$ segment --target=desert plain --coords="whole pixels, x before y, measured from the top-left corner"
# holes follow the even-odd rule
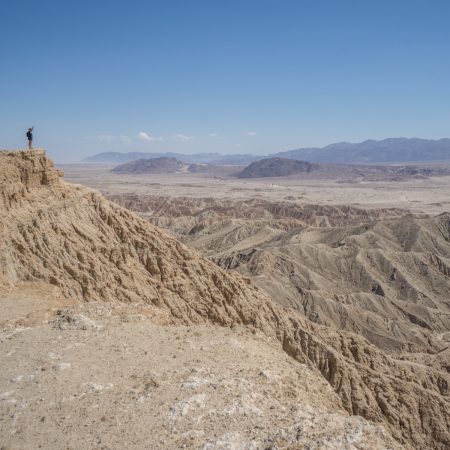
[[[414,211],[436,214],[450,210],[450,176],[441,176],[391,181],[382,178],[368,181],[352,176],[340,175],[337,169],[332,178],[295,176],[252,179],[240,179],[232,176],[243,168],[236,166],[223,167],[219,173],[213,174],[178,173],[174,174],[119,174],[111,172],[115,165],[101,164],[63,164],[59,166],[64,172],[66,181],[77,183],[94,188],[105,194],[131,193],[175,197],[186,196],[196,198],[208,197],[234,199],[262,199],[270,201],[286,201],[301,204],[344,205],[366,208],[402,208]],[[433,167],[450,168],[450,163],[433,164]]]

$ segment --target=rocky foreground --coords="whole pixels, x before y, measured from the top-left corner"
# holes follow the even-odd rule
[[[0,297],[1,312],[7,314],[9,320],[2,323],[3,331],[0,337],[3,366],[0,372],[0,414],[3,449],[87,449],[177,449],[182,448],[231,449],[296,448],[301,445],[319,449],[402,449],[383,427],[356,416],[350,416],[341,410],[339,398],[321,376],[280,351],[278,344],[261,333],[253,333],[245,327],[167,326],[155,308],[144,305],[93,303],[74,306],[57,296],[56,290],[44,297],[45,285],[22,285]]]
[[[225,271],[149,223],[86,188],[66,184],[42,152],[0,152],[0,249],[1,305],[4,315],[1,347],[3,364],[0,379],[1,435],[7,447],[34,448],[37,441],[44,448],[61,448],[61,441],[69,448],[136,448],[187,446],[195,448],[296,448],[390,448],[403,447],[444,449],[450,446],[449,374],[414,361],[396,360],[358,335],[314,324],[291,309],[278,304],[242,275]],[[235,338],[245,353],[230,352]],[[276,382],[270,380],[270,370],[274,370]],[[223,421],[235,414],[236,420]]]

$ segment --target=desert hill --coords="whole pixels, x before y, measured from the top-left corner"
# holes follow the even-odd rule
[[[357,415],[384,426],[400,443],[418,448],[444,449],[450,445],[450,411],[448,397],[449,376],[440,370],[415,361],[400,360],[388,355],[356,334],[314,324],[290,308],[278,304],[249,280],[234,272],[225,271],[193,250],[136,215],[107,200],[95,191],[64,183],[51,162],[40,152],[7,152],[0,152],[0,182],[1,202],[0,231],[2,244],[0,248],[0,273],[6,305],[15,305],[12,301],[19,288],[34,283],[52,285],[66,301],[75,301],[89,317],[89,305],[102,305],[106,308],[100,316],[105,321],[114,308],[127,305],[149,309],[147,315],[161,323],[181,326],[208,325],[245,328],[258,333],[310,372],[311,377],[322,376],[336,393],[338,400],[337,413]],[[97,329],[94,322],[60,310],[52,322],[60,329]],[[198,396],[173,408],[188,416],[190,411],[205,407],[206,397]],[[5,339],[13,339],[16,346],[26,338],[14,338],[22,319],[5,325],[14,328],[13,334],[6,332]],[[48,323],[42,327],[43,342],[53,342],[57,336],[49,332]],[[27,385],[19,392],[24,393],[31,389],[30,395],[23,404],[27,404],[37,392]],[[39,329],[33,329],[26,339],[37,343]],[[6,403],[2,421],[11,416],[10,409],[14,403]],[[90,389],[98,393],[106,386],[94,383]],[[328,427],[327,420],[318,421],[320,428]],[[32,420],[32,410],[21,413]],[[377,441],[372,448],[388,446]],[[435,248],[441,251],[442,242],[435,242]],[[24,360],[18,353],[17,364]],[[412,227],[411,236],[419,236]],[[80,404],[81,412],[89,406]],[[367,428],[360,427],[363,436]]]
[[[287,176],[305,172],[308,173],[318,170],[320,166],[311,164],[307,162],[283,158],[269,158],[268,159],[264,159],[252,163],[244,169],[237,173],[237,177],[242,178],[280,177],[283,176]]]
[[[122,164],[119,165],[112,169],[113,172],[120,173],[174,173],[181,170],[184,166],[184,162],[172,157],[158,157],[160,158],[144,159],[140,159]]]
[[[158,157],[160,158],[142,159],[136,160],[121,164],[113,168],[112,172],[119,174],[167,174],[184,172],[187,173],[204,174],[212,176],[223,176],[229,173],[233,173],[237,170],[232,166],[217,166],[208,164],[196,163],[186,163],[172,157]]]

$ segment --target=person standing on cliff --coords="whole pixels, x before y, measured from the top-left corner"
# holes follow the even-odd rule
[[[26,134],[26,135],[28,139],[28,149],[32,149],[33,148],[32,146],[33,136],[32,131],[33,133],[34,126],[30,128],[29,128]]]

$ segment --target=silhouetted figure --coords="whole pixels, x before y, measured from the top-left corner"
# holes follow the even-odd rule
[[[34,148],[32,146],[33,136],[32,132],[34,128],[34,126],[30,128],[29,128],[26,134],[26,135],[28,139],[28,148],[30,149]]]

